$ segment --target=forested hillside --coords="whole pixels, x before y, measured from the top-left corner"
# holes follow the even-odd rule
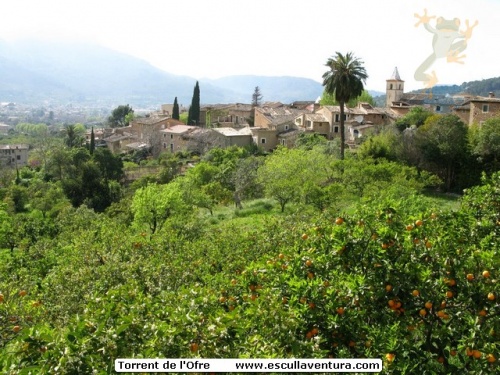
[[[500,332],[499,278],[500,194],[499,152],[495,144],[500,119],[489,120],[480,128],[468,128],[454,116],[438,116],[416,109],[393,126],[364,140],[360,147],[340,161],[338,142],[312,136],[299,137],[295,149],[280,148],[268,155],[255,148],[214,149],[203,155],[164,153],[156,161],[143,154],[118,157],[104,149],[85,146],[76,128],[52,135],[35,126],[39,141],[32,152],[30,166],[17,170],[2,167],[0,179],[0,372],[10,374],[100,374],[113,373],[115,358],[384,358],[384,374],[434,374],[493,373],[498,371]],[[145,176],[130,183],[130,175],[143,171]],[[442,137],[441,129],[452,129],[455,137]],[[14,134],[17,140],[30,134]]]

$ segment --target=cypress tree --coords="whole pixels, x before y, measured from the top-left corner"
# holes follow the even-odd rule
[[[90,142],[89,151],[91,155],[94,153],[95,147],[95,139],[94,130],[92,126],[91,131],[91,135]]]
[[[175,97],[173,106],[172,117],[174,119],[179,120],[180,116],[179,111],[179,107],[177,99],[177,97]]]
[[[191,105],[189,109],[188,116],[188,121],[187,125],[199,125],[200,119],[200,91],[198,82],[197,80],[194,90]]]

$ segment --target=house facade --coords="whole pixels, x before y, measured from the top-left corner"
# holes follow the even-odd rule
[[[28,164],[29,150],[29,145],[23,144],[15,144],[13,145],[0,145],[0,163],[3,165],[14,168],[18,168],[26,166]]]

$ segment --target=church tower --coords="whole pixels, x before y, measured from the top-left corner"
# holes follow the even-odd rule
[[[390,107],[394,101],[399,101],[402,96],[404,92],[404,81],[400,77],[397,67],[395,67],[392,77],[386,80],[386,107]]]

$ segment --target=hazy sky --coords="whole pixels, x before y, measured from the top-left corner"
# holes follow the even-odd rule
[[[139,57],[170,73],[198,78],[217,78],[221,76],[242,74],[307,77],[321,82],[326,60],[337,51],[343,53],[351,51],[364,62],[369,76],[366,88],[385,91],[385,82],[397,65],[407,90],[422,88],[423,84],[414,79],[415,70],[433,51],[433,35],[422,26],[416,27],[417,19],[414,14],[423,14],[426,7],[429,15],[451,19],[457,18],[461,21],[460,30],[465,30],[465,20],[478,21],[465,50],[464,64],[447,63],[445,58],[438,59],[429,71],[435,70],[439,83],[448,84],[500,76],[498,45],[500,41],[500,0],[353,0],[349,1],[327,0],[254,0],[250,1],[228,0],[143,0],[139,1],[119,0],[16,0],[3,2],[0,6],[0,38],[8,41],[26,38],[63,39],[89,41]],[[429,24],[436,26],[435,17]]]

